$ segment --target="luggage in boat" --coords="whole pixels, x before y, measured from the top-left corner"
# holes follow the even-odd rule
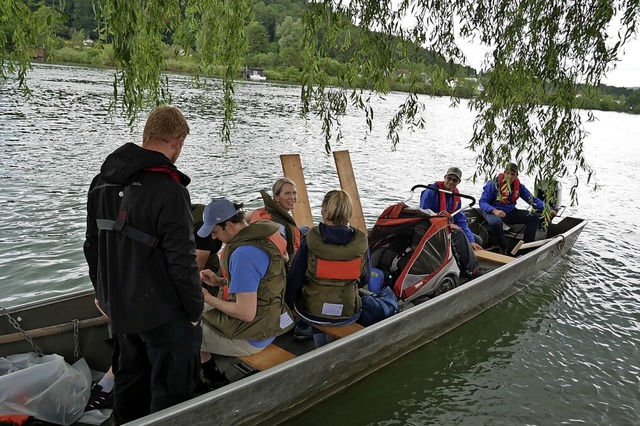
[[[441,216],[431,216],[422,210],[409,207],[403,203],[398,203],[387,208],[378,218],[368,237],[372,266],[381,270],[385,276],[385,284],[392,288],[394,293],[405,302],[429,299],[454,288],[459,284],[460,271],[454,258],[451,237],[451,230],[448,218]]]

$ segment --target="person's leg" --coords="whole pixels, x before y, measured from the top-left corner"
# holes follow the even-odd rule
[[[174,320],[141,335],[146,345],[146,350],[151,366],[151,375],[150,379],[151,397],[150,412],[155,412],[195,397],[195,387],[200,377],[200,346],[202,334],[200,325],[194,326],[186,319]]]
[[[230,339],[223,336],[217,332],[205,323],[203,323],[202,330],[202,340],[201,349],[202,351],[219,355],[239,357],[250,355],[260,352],[263,348],[253,346],[244,339]]]
[[[506,249],[506,242],[503,227],[503,221],[497,216],[491,213],[483,213],[485,218],[491,229],[491,231],[500,247]]]
[[[512,224],[526,224],[523,237],[523,241],[526,243],[534,241],[540,218],[538,213],[531,211],[517,209],[513,209],[505,218],[505,223]]]
[[[477,268],[479,264],[473,250],[466,236],[462,230],[458,229],[452,229],[452,241],[455,250],[458,256],[460,267],[466,275],[471,276]]]
[[[114,422],[119,425],[142,417],[150,413],[151,397],[150,383],[151,367],[147,358],[144,344],[138,335],[116,335],[112,367],[115,378],[114,383]]]

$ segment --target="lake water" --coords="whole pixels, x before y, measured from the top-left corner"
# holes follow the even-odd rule
[[[387,367],[290,423],[298,425],[555,424],[638,424],[640,420],[640,369],[637,355],[640,344],[640,269],[639,204],[635,203],[633,173],[640,165],[640,116],[595,111],[597,122],[587,124],[586,154],[601,190],[595,192],[585,185],[586,177],[580,175],[579,206],[567,207],[564,214],[588,218],[590,222],[568,257],[523,291],[444,336]],[[11,84],[0,85],[0,305],[6,307],[90,287],[81,247],[84,238],[86,189],[107,154],[125,142],[140,142],[141,127],[130,131],[124,119],[106,113],[112,88],[112,71],[38,64],[28,79],[35,98],[26,103]],[[282,174],[279,154],[300,153],[313,214],[318,218],[320,201],[327,190],[340,187],[332,157],[324,153],[319,121],[299,118],[299,88],[294,86],[239,83],[236,93],[239,108],[230,146],[224,148],[218,136],[221,125],[220,83],[212,80],[208,92],[191,86],[187,77],[171,76],[174,104],[183,110],[192,129],[177,165],[194,180],[189,188],[194,202],[206,203],[213,197],[224,196],[257,208],[260,189],[267,188]],[[415,132],[405,131],[395,152],[386,139],[386,124],[405,95],[393,93],[376,102],[375,130],[365,138],[364,118],[355,112],[342,119],[344,140],[333,149],[349,149],[367,222],[370,227],[379,213],[390,203],[408,198],[411,185],[439,180],[450,165],[459,165],[466,176],[472,175],[474,154],[464,149],[472,131],[472,116],[464,106],[452,110],[448,98],[425,98],[427,129]],[[479,197],[482,183],[462,182],[462,191]],[[564,202],[568,205],[570,180],[564,181]],[[531,188],[532,179],[521,175],[523,182]]]

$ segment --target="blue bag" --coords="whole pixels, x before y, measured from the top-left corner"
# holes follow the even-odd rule
[[[399,312],[400,310],[397,302],[397,298],[389,286],[384,286],[380,292],[370,295],[362,296],[362,310],[357,322],[365,327],[374,324]]]

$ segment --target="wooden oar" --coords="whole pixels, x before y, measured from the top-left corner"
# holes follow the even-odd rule
[[[353,171],[349,153],[346,149],[345,151],[335,151],[333,153],[337,171],[341,187],[341,189],[348,193],[352,200],[353,204],[353,213],[350,222],[351,226],[356,227],[367,234],[367,230],[358,190],[355,178]]]
[[[514,255],[520,250],[521,250],[538,247],[543,245],[547,243],[553,239],[554,238],[550,238],[548,239],[540,240],[527,243],[525,243],[521,240],[519,241],[511,252],[512,255]]]
[[[297,195],[297,202],[295,207],[292,211],[292,215],[298,227],[299,226],[313,226],[313,217],[311,213],[311,209],[309,204],[307,190],[299,154],[280,155],[284,176],[290,178],[296,183]]]
[[[59,324],[26,331],[32,338],[39,338],[59,334],[73,330],[74,326],[74,322],[69,322],[67,323]],[[101,317],[92,318],[79,321],[79,329],[104,325],[110,321],[109,318],[103,316]],[[0,345],[3,344],[17,342],[25,339],[21,333],[17,332],[16,333],[8,334],[0,336]]]

